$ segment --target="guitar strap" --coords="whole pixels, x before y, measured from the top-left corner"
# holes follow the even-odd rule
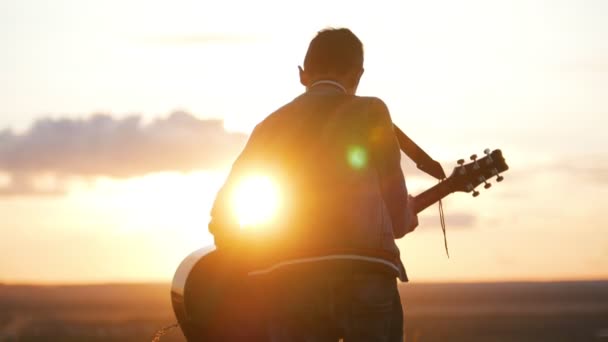
[[[440,163],[434,160],[423,150],[397,126],[393,124],[394,131],[402,151],[413,161],[414,161],[419,169],[439,180],[445,179],[446,175]]]
[[[447,177],[440,163],[434,160],[401,130],[400,128],[393,124],[394,131],[402,151],[413,161],[414,161],[419,169],[436,178],[440,182]],[[445,220],[442,201],[440,198],[438,205],[439,209],[440,222],[444,239],[444,244],[447,257],[449,258],[449,253],[447,241]]]

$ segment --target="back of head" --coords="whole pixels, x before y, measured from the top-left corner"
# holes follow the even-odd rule
[[[351,30],[344,28],[335,29],[329,28],[318,32],[316,36],[310,43],[304,61],[304,69],[310,78],[324,77],[329,75],[342,77],[359,75],[362,71],[363,67],[363,45],[357,36]]]

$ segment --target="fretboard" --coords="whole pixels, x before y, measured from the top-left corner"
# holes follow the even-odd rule
[[[450,186],[449,177],[447,180],[443,181],[421,193],[416,196],[414,203],[415,207],[414,209],[416,213],[419,213],[428,207],[437,202],[444,197],[448,195],[453,192]]]

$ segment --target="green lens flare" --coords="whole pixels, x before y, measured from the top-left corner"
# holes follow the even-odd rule
[[[367,164],[367,153],[365,149],[360,146],[351,146],[348,150],[347,155],[348,161],[351,167],[356,169],[360,169],[364,168]]]

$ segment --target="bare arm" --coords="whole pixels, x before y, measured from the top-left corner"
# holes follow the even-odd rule
[[[371,106],[372,124],[370,137],[373,148],[372,157],[377,168],[380,180],[382,196],[389,212],[392,221],[393,231],[395,238],[400,238],[413,230],[418,224],[416,215],[411,209],[413,206],[409,203],[411,196],[408,199],[408,194],[404,176],[401,168],[400,161],[401,155],[399,145],[393,130],[393,126],[389,111],[386,105],[380,99],[374,99]]]

